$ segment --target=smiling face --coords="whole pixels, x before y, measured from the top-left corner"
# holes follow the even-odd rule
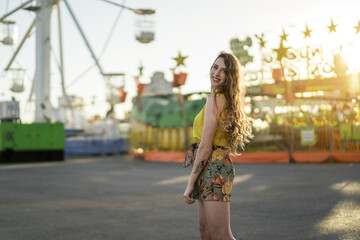
[[[210,70],[211,89],[212,90],[213,90],[218,87],[225,81],[226,73],[226,66],[223,58],[220,57],[216,59],[212,66]]]

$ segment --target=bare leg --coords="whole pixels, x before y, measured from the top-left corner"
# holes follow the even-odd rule
[[[230,202],[205,201],[203,203],[204,205],[206,218],[207,220],[208,227],[210,231],[211,240],[233,240],[235,239],[232,234],[230,224]]]
[[[209,227],[207,221],[206,215],[205,213],[204,202],[200,200],[196,202],[198,202],[198,210],[199,230],[201,235],[201,239],[204,240],[210,240],[210,236]]]

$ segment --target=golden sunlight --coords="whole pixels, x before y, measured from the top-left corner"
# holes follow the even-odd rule
[[[323,220],[319,222],[316,226],[318,230],[321,235],[334,234],[338,234],[340,239],[356,239],[357,232],[360,225],[360,206],[358,202],[352,201],[343,201],[339,202]]]
[[[344,182],[337,183],[332,185],[331,188],[332,189],[338,191],[343,194],[345,195],[354,196],[360,196],[360,183],[358,182],[342,181]]]

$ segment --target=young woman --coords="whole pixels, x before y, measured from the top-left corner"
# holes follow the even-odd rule
[[[235,239],[232,234],[230,226],[230,200],[233,182],[235,174],[234,166],[230,158],[229,154],[236,154],[239,146],[244,148],[244,144],[253,137],[251,129],[251,119],[245,114],[244,105],[245,90],[243,80],[240,74],[240,63],[232,53],[220,52],[210,69],[211,92],[204,107],[196,117],[194,121],[193,129],[193,133],[195,141],[192,145],[195,157],[194,163],[184,195],[184,199],[186,203],[191,204],[198,200],[199,229],[202,239],[221,240]]]

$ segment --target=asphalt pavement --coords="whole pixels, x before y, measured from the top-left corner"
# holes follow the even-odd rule
[[[84,158],[74,158],[61,162],[14,164],[0,164],[0,240],[58,240],[157,239],[200,239],[197,223],[197,209],[195,204],[189,206],[183,202],[182,195],[186,185],[190,168],[184,169],[180,163],[166,163],[148,162],[125,155]],[[299,240],[305,239],[334,240],[360,240],[360,164],[325,163],[327,164],[235,164],[236,174],[231,205],[231,226],[236,240]]]

